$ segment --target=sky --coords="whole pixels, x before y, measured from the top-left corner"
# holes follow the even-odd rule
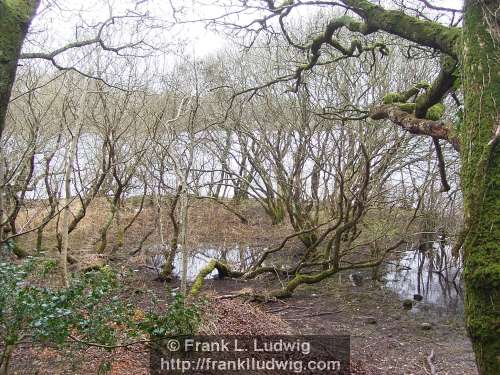
[[[124,14],[128,9],[142,13],[146,12],[157,20],[151,23],[158,27],[167,27],[174,21],[172,15],[172,7],[179,11],[178,19],[185,20],[214,17],[223,13],[222,4],[228,1],[206,0],[199,1],[195,0],[106,0],[43,0],[39,13],[32,26],[33,31],[44,35],[39,47],[50,45],[59,46],[73,40],[76,33],[76,27],[95,23],[108,18],[110,14],[117,15]],[[157,43],[161,44],[168,43],[175,39],[187,36],[192,45],[190,49],[201,55],[208,53],[222,44],[222,37],[208,31],[202,23],[190,23],[171,28],[173,32],[162,36],[159,29],[152,33]],[[462,0],[429,0],[433,5],[460,9],[462,5]],[[303,7],[297,11],[301,16],[309,12],[308,7]],[[238,20],[242,23],[242,17]]]
[[[42,4],[34,21],[24,50],[34,52],[53,50],[73,41],[94,37],[96,29],[91,27],[107,19],[111,16],[130,15],[127,19],[117,19],[115,23],[108,28],[109,35],[105,37],[109,44],[116,46],[143,40],[147,45],[146,49],[132,52],[141,56],[150,55],[148,59],[135,59],[133,69],[128,58],[122,59],[124,65],[118,63],[119,58],[111,53],[98,57],[98,63],[112,75],[119,75],[127,64],[128,69],[142,70],[145,76],[154,70],[159,76],[171,68],[178,59],[187,56],[199,58],[215,52],[226,45],[226,36],[208,29],[203,22],[184,22],[180,24],[174,21],[216,17],[228,10],[223,6],[231,0],[212,1],[206,0],[42,0]],[[96,57],[91,48],[69,51],[56,59],[64,65],[76,64],[83,70],[96,65]],[[461,9],[462,0],[429,0],[434,5]],[[291,17],[303,17],[313,13],[312,7],[302,7],[292,12]],[[233,18],[236,22],[243,23],[255,18],[248,14]],[[137,16],[141,14],[148,14],[147,20]],[[247,2],[255,4],[258,0],[250,0]],[[50,69],[50,64],[44,64]]]

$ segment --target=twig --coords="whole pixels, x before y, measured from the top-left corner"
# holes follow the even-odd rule
[[[427,365],[428,363],[431,375],[437,375],[437,373],[434,365],[432,361],[433,361],[434,357],[434,352],[432,348],[431,352],[427,358],[426,356]]]
[[[71,335],[67,336],[75,342],[88,346],[93,347],[108,349],[125,348],[135,345],[142,344],[147,344],[151,343],[152,340],[148,339],[139,340],[127,343],[114,345],[108,345],[91,342],[88,342],[80,339],[75,336]]]
[[[332,311],[326,312],[314,313],[300,316],[303,317],[317,317],[321,316],[334,314],[337,313],[344,311],[342,310],[335,310],[337,311]]]
[[[303,310],[310,309],[310,307],[291,306],[289,306],[288,304],[288,306],[281,308],[273,310],[269,310],[266,312],[271,313],[277,313],[282,312],[285,310],[290,309],[299,310]]]
[[[215,298],[216,300],[227,299],[233,299],[241,297],[244,297],[248,295],[245,293],[238,293],[236,294],[229,294],[217,296]]]

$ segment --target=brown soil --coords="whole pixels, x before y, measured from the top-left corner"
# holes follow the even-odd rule
[[[461,317],[452,318],[434,313],[431,309],[417,313],[404,310],[398,297],[391,292],[372,285],[354,287],[345,276],[334,278],[321,284],[299,288],[293,297],[285,301],[272,301],[265,304],[257,304],[227,297],[238,292],[271,287],[272,282],[268,280],[241,281],[237,280],[208,280],[203,292],[209,303],[205,307],[204,322],[199,333],[223,335],[237,334],[258,335],[287,334],[311,334],[315,335],[346,334],[351,335],[351,352],[354,374],[392,374],[396,375],[429,374],[426,358],[432,349],[435,353],[434,363],[439,375],[477,375],[470,343],[465,333]],[[80,375],[96,373],[101,364],[109,360],[112,375],[147,375],[149,357],[147,349],[142,344],[110,352],[96,348],[79,349],[75,347],[63,350],[47,347],[19,347],[12,361],[12,374],[26,375],[37,374],[71,374]],[[122,292],[129,294],[137,290],[151,289],[164,294],[164,286],[159,282],[153,280],[154,274],[142,274]],[[136,306],[146,308],[148,303],[144,296],[137,299]],[[421,325],[424,321],[432,324],[432,330],[422,330]],[[377,323],[368,323],[368,317]]]
[[[477,374],[471,345],[464,328],[463,317],[441,314],[432,307],[418,304],[410,311],[404,310],[400,299],[392,292],[377,285],[353,286],[348,279],[346,274],[315,285],[301,287],[289,300],[270,302],[262,306],[271,316],[278,316],[289,324],[294,334],[312,334],[316,335],[347,334],[351,335],[351,354],[354,365],[364,369],[358,373],[406,375],[430,374],[426,358],[433,349],[435,356],[433,362],[439,375],[473,375]],[[207,288],[222,295],[237,293],[243,288],[248,288],[249,284],[231,280],[211,281]],[[430,323],[433,327],[429,330],[422,330],[421,323]]]
[[[10,374],[21,375],[77,375],[98,374],[98,369],[106,363],[111,364],[110,372],[104,372],[109,375],[149,375],[149,352],[147,347],[143,344],[132,345],[125,348],[120,348],[110,351],[94,347],[79,347],[73,344],[68,344],[63,350],[53,347],[24,345],[17,348],[11,361]],[[287,322],[278,315],[274,316],[269,314],[260,306],[236,299],[218,299],[215,294],[204,294],[203,321],[198,334],[205,335],[266,335],[291,334],[292,330]],[[147,290],[154,292],[161,300],[165,293],[165,284],[154,280],[154,273],[144,273],[129,280],[122,291],[122,295],[133,295],[133,301],[138,310],[146,310],[150,305],[149,293],[142,293]]]
[[[410,311],[404,310],[400,299],[392,292],[377,286],[370,285],[359,287],[353,286],[345,275],[317,285],[303,287],[287,300],[267,303],[264,308],[273,316],[278,316],[289,324],[295,334],[313,334],[317,335],[346,334],[351,335],[351,355],[354,363],[362,363],[367,374],[392,374],[397,375],[430,374],[426,359],[432,349],[435,354],[434,364],[439,375],[472,375],[477,374],[470,342],[466,334],[461,316],[452,317],[440,315],[429,306],[420,306],[421,311],[416,311],[418,304]],[[222,294],[238,292],[233,281],[216,281],[210,287]],[[424,331],[421,327],[421,323],[431,323],[432,329]]]

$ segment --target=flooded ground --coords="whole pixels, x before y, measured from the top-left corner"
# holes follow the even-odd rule
[[[466,334],[462,315],[463,301],[460,261],[452,258],[449,246],[439,241],[430,243],[424,247],[416,245],[401,249],[395,258],[381,268],[379,281],[372,281],[372,270],[344,271],[318,284],[304,285],[297,289],[291,298],[259,305],[265,311],[286,321],[296,334],[349,334],[351,338],[351,354],[354,363],[362,363],[370,374],[395,374],[399,375],[418,374],[427,374],[426,359],[432,350],[436,354],[435,363],[438,373],[445,375],[477,375],[471,344]],[[262,249],[253,249],[248,246],[222,246],[197,249],[193,251],[188,263],[188,277],[192,280],[205,265],[213,258],[225,261],[235,269],[244,270],[257,258]],[[210,295],[226,296],[249,290],[259,291],[279,287],[279,282],[269,279],[244,281],[230,279],[218,280],[216,270],[204,286],[204,290]],[[292,260],[292,256],[268,261],[277,264]],[[179,274],[181,267],[181,255],[175,261],[175,272]],[[405,308],[402,303],[406,299],[413,300],[412,309]],[[357,286],[353,279],[352,274],[358,274],[363,281]],[[419,302],[413,299],[416,294],[422,297]]]
[[[416,300],[413,311],[417,312],[431,308],[439,313],[450,314],[463,314],[463,295],[461,261],[451,256],[451,247],[441,241],[432,241],[424,246],[420,245],[417,249],[410,247],[401,251],[398,259],[387,263],[384,274],[381,280],[383,287],[395,292],[402,299],[409,299]],[[235,246],[205,247],[192,250],[188,262],[188,278],[191,282],[203,267],[212,259],[217,259],[225,262],[234,269],[242,271],[248,268],[257,258],[262,249],[251,248],[246,245],[237,245]],[[159,272],[164,262],[164,256],[159,251],[151,256],[151,263]],[[175,259],[174,275],[179,276],[181,271],[182,256],[179,252]],[[212,278],[218,276],[215,269],[207,278]],[[370,277],[368,271],[361,276],[366,279]],[[271,257],[266,265],[272,265],[273,261]]]
[[[463,288],[461,260],[453,258],[451,254],[451,247],[443,242],[436,241],[431,243],[424,249],[420,248],[403,252],[399,261],[388,264],[387,272],[384,278],[385,286],[395,292],[403,299],[421,299],[421,303],[415,305],[416,309],[427,304],[431,305],[438,310],[452,314],[463,314]]]
[[[228,247],[224,246],[216,247],[202,247],[192,250],[188,262],[188,270],[187,277],[189,281],[193,281],[201,269],[212,259],[216,259],[225,262],[233,269],[242,271],[246,269],[256,260],[257,256],[261,250],[250,248],[249,246],[238,245]],[[149,258],[149,264],[159,272],[165,262],[165,257],[161,252],[159,247],[147,251],[152,253]],[[180,250],[175,257],[173,275],[180,278],[182,266],[182,255]],[[215,270],[206,277],[212,278],[217,276],[217,271]]]

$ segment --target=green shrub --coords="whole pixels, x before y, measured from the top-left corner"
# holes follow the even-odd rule
[[[176,294],[172,303],[168,307],[166,314],[159,314],[155,311],[151,311],[146,314],[145,317],[138,325],[141,331],[147,332],[153,338],[159,338],[168,336],[187,335],[191,335],[195,333],[201,321],[201,316],[199,306],[195,304],[186,304],[185,297],[181,294]]]
[[[63,346],[72,341],[77,341],[80,345],[93,344],[103,345],[111,349],[120,340],[126,342],[135,337],[149,335],[155,338],[163,336],[194,333],[201,319],[196,305],[186,306],[183,296],[177,295],[171,305],[162,313],[155,310],[150,311],[144,318],[138,321],[134,313],[134,306],[118,297],[119,285],[117,275],[108,267],[74,276],[68,288],[51,288],[46,285],[46,276],[55,270],[56,265],[54,261],[44,261],[31,257],[21,264],[0,263],[0,339],[3,352],[0,358],[0,367],[7,369],[12,352],[19,343],[26,339],[34,343],[46,343]]]

